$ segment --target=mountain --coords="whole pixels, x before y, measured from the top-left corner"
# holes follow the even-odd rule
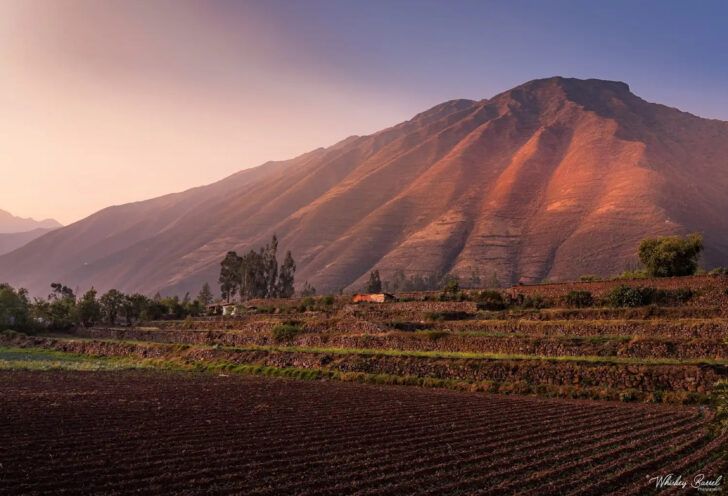
[[[47,229],[62,227],[60,223],[53,219],[46,219],[41,221],[37,221],[31,218],[22,218],[14,216],[8,212],[0,209],[0,233],[10,233],[27,232],[38,228]]]
[[[31,241],[55,229],[53,228],[38,228],[30,231],[10,233],[0,233],[0,255],[10,252],[25,245]]]
[[[217,183],[145,201],[107,208],[65,228],[55,230],[0,258],[0,278],[42,294],[53,280],[73,286],[169,293],[196,292],[204,281],[215,282],[225,251],[257,248],[277,232],[282,250],[292,249],[298,268],[296,282],[310,281],[320,292],[360,288],[372,268],[378,268],[385,280],[399,267],[409,275],[437,271],[469,275],[474,267],[486,277],[495,272],[501,282],[536,282],[544,278],[571,279],[583,274],[615,274],[636,260],[636,245],[646,236],[703,231],[706,240],[705,267],[728,263],[728,122],[705,119],[636,97],[623,82],[553,78],[532,81],[486,100],[454,100],[440,104],[400,124],[368,136],[354,136],[328,148],[321,148],[293,159],[244,170]]]

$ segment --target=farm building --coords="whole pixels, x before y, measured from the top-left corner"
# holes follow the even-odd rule
[[[208,315],[215,315],[232,316],[236,315],[237,311],[237,303],[214,303],[206,306]]]
[[[383,303],[392,301],[396,301],[397,299],[394,295],[387,293],[375,293],[371,294],[358,294],[354,295],[353,302],[354,303],[364,302]]]

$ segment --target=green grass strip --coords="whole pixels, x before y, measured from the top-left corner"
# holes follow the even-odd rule
[[[567,362],[584,362],[665,365],[696,365],[700,364],[719,365],[728,365],[728,360],[700,359],[685,360],[666,358],[647,359],[626,357],[596,356],[543,356],[537,355],[464,352],[419,351],[388,349],[362,349],[305,347],[289,346],[246,346],[242,347],[218,347],[234,351],[273,351],[277,352],[327,354],[358,355],[375,355],[413,357],[458,359],[524,360]]]
[[[153,368],[151,363],[126,357],[100,357],[89,355],[60,352],[53,350],[29,348],[0,347],[0,370],[73,370],[86,371],[119,370],[143,368]]]

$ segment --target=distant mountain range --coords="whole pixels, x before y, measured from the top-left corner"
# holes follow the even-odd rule
[[[241,172],[210,185],[145,201],[107,208],[69,226],[51,232],[0,258],[0,278],[43,295],[51,281],[60,281],[73,287],[168,293],[196,292],[205,280],[214,284],[225,251],[257,248],[277,232],[282,250],[292,249],[298,268],[296,282],[310,281],[320,292],[360,288],[371,269],[378,268],[385,280],[398,268],[410,275],[435,271],[469,275],[474,268],[484,277],[494,273],[504,283],[576,278],[582,274],[616,274],[636,259],[636,244],[646,236],[701,231],[706,241],[704,266],[728,265],[728,123],[702,118],[636,97],[623,82],[554,78],[532,81],[486,100],[450,100],[400,124],[368,136],[348,138],[330,148],[321,148],[288,161],[272,162]]]
[[[59,222],[53,219],[46,219],[41,221],[37,221],[31,218],[25,218],[17,217],[6,211],[0,209],[0,233],[13,233],[26,232],[41,228],[42,229],[54,229],[63,226]]]
[[[48,219],[39,221],[29,218],[23,218],[17,217],[4,210],[0,210],[0,255],[8,253],[49,232],[62,226],[60,223],[52,219]],[[1,277],[0,282],[4,282]]]

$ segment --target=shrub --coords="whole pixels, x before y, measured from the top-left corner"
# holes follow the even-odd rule
[[[297,325],[292,324],[288,323],[284,323],[275,326],[271,332],[272,338],[274,342],[278,343],[291,341],[296,335],[301,334],[307,332]]]
[[[305,296],[300,302],[297,308],[297,310],[301,313],[313,308],[315,305],[315,299],[311,296]]]
[[[648,398],[648,401],[652,403],[662,403],[663,401],[664,392],[660,390],[656,390],[650,394]]]
[[[655,288],[645,287],[632,287],[624,285],[620,285],[615,288],[606,296],[606,300],[610,306],[617,307],[635,307],[648,305],[654,300],[655,292]]]
[[[460,290],[459,282],[458,278],[454,277],[453,276],[445,285],[442,290],[445,293],[455,294],[456,293]]]
[[[579,308],[588,307],[593,304],[593,299],[591,293],[587,291],[572,290],[567,293],[564,297],[565,302],[567,306]]]
[[[676,236],[671,236],[643,239],[638,248],[640,261],[646,266],[648,275],[654,277],[670,277],[691,275],[695,273],[698,267],[698,258],[704,247],[702,235],[698,234],[690,234],[683,238]]]
[[[523,308],[527,308],[540,309],[545,308],[549,306],[549,302],[542,295],[536,294],[537,295],[527,296],[523,299],[523,305],[522,303]]]
[[[636,390],[632,389],[628,389],[621,392],[620,391],[619,397],[620,401],[625,402],[632,402],[636,401],[637,397],[637,393]]]
[[[680,288],[675,290],[657,290],[654,294],[653,301],[658,304],[665,305],[683,304],[689,301],[694,296],[694,292],[689,288]]]
[[[425,331],[422,335],[429,340],[434,341],[436,341],[440,339],[445,337],[450,336],[451,333],[446,331],[437,330],[434,330],[430,331]]]
[[[507,306],[502,294],[500,292],[493,290],[483,290],[477,296],[477,309],[482,310],[495,311],[504,310]]]
[[[390,321],[389,326],[390,327],[394,329],[401,330],[405,331],[412,330],[412,324],[407,322],[397,321],[399,320],[392,320],[394,321]]]
[[[602,278],[598,276],[594,275],[581,275],[579,279],[580,281],[585,282],[599,281],[603,279]]]
[[[718,267],[709,271],[708,274],[713,276],[728,275],[728,267]]]
[[[610,306],[619,307],[634,307],[652,305],[662,305],[664,306],[684,304],[692,298],[695,294],[690,288],[681,288],[674,290],[664,290],[647,287],[633,287],[621,285],[612,290],[606,297],[606,301]],[[655,312],[657,308],[650,309],[651,314]]]
[[[444,311],[440,313],[444,320],[465,320],[473,316],[471,314],[464,311]]]
[[[321,298],[321,304],[327,306],[331,306],[333,305],[335,300],[333,295],[326,295]]]
[[[648,272],[644,268],[639,270],[627,270],[620,274],[616,276],[616,279],[625,279],[629,280],[636,279],[643,279],[648,278]]]
[[[449,292],[443,292],[437,297],[437,301],[455,301],[460,302],[465,301],[469,301],[468,295],[463,291],[458,291],[453,293]]]
[[[425,310],[424,315],[425,320],[436,321],[438,321],[445,320],[444,316],[439,312],[430,311],[426,311]]]
[[[467,312],[463,311],[445,311],[439,312],[429,311],[425,311],[424,316],[426,320],[436,321],[455,320],[464,320],[470,318],[472,315]]]

